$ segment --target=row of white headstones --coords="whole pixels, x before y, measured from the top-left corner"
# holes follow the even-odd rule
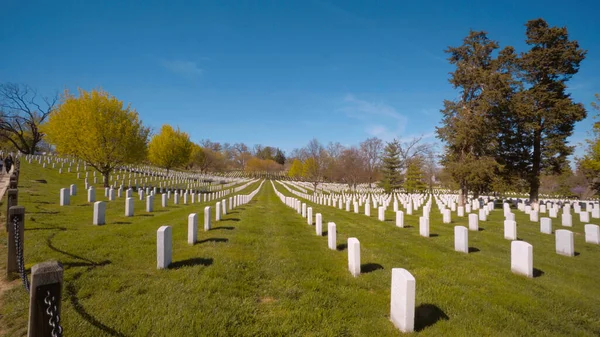
[[[165,174],[164,170],[149,166],[129,166],[115,169],[115,172],[109,176],[109,182],[112,182],[112,186],[116,186],[120,179],[122,186],[135,187],[157,186],[161,188],[176,185],[178,186],[183,185],[188,189],[199,188],[209,191],[216,191],[221,189],[225,189],[249,180],[248,178],[228,178],[204,174],[179,172],[172,170],[169,175]],[[62,174],[66,163],[67,165],[67,172],[71,174],[74,163],[73,172],[77,172],[77,179],[85,179],[86,190],[88,187],[88,178],[90,178],[90,173],[86,164],[82,163],[84,172],[80,172],[80,161],[75,159],[63,158],[55,156],[28,155],[24,157],[30,164],[35,163],[39,164],[46,168],[58,169],[58,173]],[[99,183],[96,171],[92,171],[93,183],[95,184]],[[224,184],[213,184],[209,182],[203,182],[206,180],[227,182]],[[52,164],[48,167],[46,164]],[[84,178],[81,173],[85,174]],[[128,179],[126,184],[125,179]],[[133,185],[131,180],[133,178]]]
[[[188,204],[188,200],[193,204],[197,202],[209,202],[218,199],[222,198],[228,195],[242,190],[258,180],[252,180],[236,188],[204,194],[203,201],[200,200],[200,195],[192,191],[182,191],[173,193],[173,204],[180,204],[180,195],[183,196],[183,204]],[[87,201],[94,204],[93,225],[102,225],[106,223],[106,203],[103,201],[96,201],[96,192],[94,187],[90,186],[87,191]],[[157,188],[138,189],[139,200],[146,200],[146,212],[154,212],[154,201],[155,195],[159,193]],[[71,184],[69,188],[62,188],[60,191],[60,206],[66,206],[70,205],[70,197],[77,194],[77,188],[75,184]],[[125,190],[125,216],[130,217],[134,216],[134,206],[133,189],[131,188]],[[117,197],[114,188],[105,188],[105,196],[110,201],[115,201]],[[162,207],[166,208],[171,197],[171,190],[161,194]],[[117,189],[118,197],[121,197],[123,188]],[[234,202],[230,196],[229,200],[230,204]],[[224,198],[223,202],[227,202]]]
[[[476,200],[464,207],[456,207],[455,196],[444,196],[440,198],[437,194],[434,198],[443,218],[443,223],[447,224],[451,223],[451,211],[456,211],[459,217],[464,216],[465,210],[469,213],[472,208],[477,210],[480,201]],[[569,256],[574,256],[573,233],[567,230],[556,231],[556,253]],[[504,203],[504,213],[505,217],[504,228],[504,237],[509,240],[517,240],[517,225],[515,219],[515,214],[511,212],[509,203]],[[479,210],[479,214],[468,214],[469,229],[477,232],[479,228],[478,221],[487,221],[487,217],[494,208],[494,204],[491,200]],[[321,196],[313,196],[295,191],[282,182],[283,186],[293,193],[301,197],[323,205],[335,206],[335,199]],[[429,216],[431,205],[431,198],[423,206],[423,216],[419,218],[420,226],[420,235],[429,237]],[[592,224],[585,224],[584,228],[585,232],[586,242],[596,244],[600,242],[600,226]],[[455,230],[455,246],[460,247],[460,251],[468,251],[468,231],[458,226]],[[403,196],[402,201],[408,214],[413,214],[413,207],[418,208],[423,202],[423,194],[414,196]],[[371,207],[369,196],[359,196],[357,201],[353,201],[350,196],[346,201],[346,211],[350,211],[350,202],[354,202],[354,212],[357,213],[361,201],[365,200],[365,215],[370,216]],[[572,227],[572,217],[569,203],[563,207],[562,222],[563,226]],[[538,211],[519,202],[518,209],[530,214],[530,221],[538,222]],[[398,210],[398,201],[394,194],[394,210],[396,214],[396,225],[404,228],[404,213]],[[552,219],[545,217],[540,220],[541,232],[547,234],[552,234]],[[385,221],[386,208],[391,198],[382,201],[383,205],[378,207],[378,220]],[[592,218],[600,218],[600,205],[588,202],[586,208],[591,209]],[[574,211],[580,215],[580,222],[588,222],[590,212],[583,212],[578,204],[574,204]],[[558,204],[548,206],[550,217],[557,217]],[[375,204],[385,196],[371,196]],[[543,204],[539,207],[541,213],[545,213],[547,205]],[[343,198],[341,196],[338,200],[340,210],[342,208]],[[446,208],[447,204],[451,204],[450,209]]]
[[[413,331],[414,325],[414,277],[406,270],[395,267],[392,271],[392,298],[391,317],[393,322],[401,331],[408,332]],[[516,227],[515,214],[511,212],[509,204],[504,204],[505,219],[504,223],[505,239],[514,240],[511,244],[511,272],[533,278],[533,268],[533,245],[523,241],[516,241]],[[469,229],[463,226],[455,226],[455,250],[459,252],[468,253],[468,230],[479,231],[478,221],[486,221],[490,211],[494,209],[493,203],[486,205],[476,214],[469,214]],[[574,256],[574,249],[573,232],[562,229],[556,231],[556,252],[561,255]],[[348,264],[351,274],[356,277],[360,274],[360,244],[357,238],[348,238]],[[308,225],[312,224],[312,208],[294,197],[287,197],[276,190],[277,194],[284,203],[295,210],[307,219]],[[335,207],[336,202],[332,198],[311,196],[292,189],[283,182],[279,181],[282,186],[292,193],[316,203]],[[586,243],[600,244],[600,226],[591,224],[585,224]],[[420,219],[420,235],[429,237],[429,211],[431,204],[431,198],[423,208],[423,215]],[[331,221],[328,225],[328,240],[330,249],[336,249],[336,224]],[[450,210],[436,197],[438,207],[443,215],[443,223],[451,223]],[[394,206],[396,213],[396,225],[404,228],[404,213],[398,210],[398,204],[395,199]],[[541,218],[542,233],[551,234],[551,218]],[[317,235],[322,235],[322,216],[319,212],[316,216],[316,229]],[[346,211],[350,211],[349,203],[354,202],[354,212],[358,213],[358,201],[353,201],[349,198],[346,202]],[[385,221],[385,206],[379,206],[378,220]],[[418,206],[422,200],[418,195],[416,203],[406,202],[407,210],[412,212],[412,205]],[[365,215],[370,216],[371,207],[365,197]],[[570,207],[564,206],[564,215],[570,215]],[[339,198],[339,208],[342,209],[342,199]],[[567,221],[565,225],[572,226],[572,221]],[[461,217],[461,207],[457,211]]]
[[[414,331],[415,306],[416,292],[416,281],[413,275],[405,269],[401,268],[392,268],[391,302],[390,311],[390,318],[393,324],[400,330],[404,332],[410,332]],[[313,225],[313,209],[306,204],[295,198],[286,196],[277,190],[274,183],[272,182],[273,187],[277,195],[284,204],[292,208],[303,217],[307,219],[307,225]],[[361,273],[360,252],[360,243],[357,238],[353,237],[347,239],[348,264],[348,268],[350,272],[354,277],[358,277]],[[328,222],[328,248],[332,250],[337,250],[336,224],[333,222]],[[318,212],[315,216],[315,223],[316,235],[322,236],[322,215]]]
[[[161,226],[157,231],[157,269],[166,269],[172,263],[172,226]],[[229,210],[232,210],[236,207],[249,203],[260,190],[264,182],[264,179],[257,189],[246,195],[237,195],[229,199]],[[193,245],[197,242],[198,230],[198,214],[194,213],[188,215],[188,244]],[[215,207],[216,213],[215,221],[221,221],[221,211],[225,216],[227,213],[227,202],[224,198],[221,202],[217,202]],[[211,207],[207,205],[204,209],[204,230],[208,232],[211,228]]]

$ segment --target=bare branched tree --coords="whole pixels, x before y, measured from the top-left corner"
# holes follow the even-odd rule
[[[40,127],[48,118],[54,109],[58,99],[58,93],[51,97],[38,97],[36,90],[27,85],[21,84],[7,83],[5,84],[0,84],[0,137],[4,138],[14,145],[19,151],[25,154],[31,154],[35,153],[39,144],[45,135],[41,132]]]
[[[383,141],[378,138],[374,137],[367,139],[360,144],[360,150],[366,159],[366,163],[368,179],[369,186],[370,188],[373,182],[374,182],[377,171],[379,168],[381,160],[381,156],[384,146]]]

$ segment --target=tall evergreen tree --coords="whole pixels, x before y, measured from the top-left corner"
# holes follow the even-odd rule
[[[507,109],[509,95],[512,83],[510,70],[507,66],[514,57],[514,50],[510,46],[499,52],[496,59],[493,55],[499,47],[498,42],[488,39],[486,32],[471,31],[460,47],[450,47],[445,51],[450,55],[449,60],[456,68],[449,81],[461,93],[457,101],[444,100],[442,127],[437,128],[437,136],[445,142],[446,146],[442,161],[447,171],[459,185],[459,206],[464,204],[469,190],[482,190],[498,172],[500,167],[495,158],[498,149],[500,128],[497,116]]]
[[[404,181],[404,188],[407,193],[413,193],[424,190],[426,186],[423,182],[424,175],[421,169],[423,162],[420,158],[415,158],[409,162],[407,168]]]
[[[387,192],[400,188],[402,183],[401,176],[400,148],[400,144],[398,140],[394,139],[393,141],[387,143],[384,149],[382,161],[382,178],[381,185],[385,190]]]
[[[545,172],[560,172],[569,155],[573,153],[573,147],[567,145],[566,138],[572,134],[575,122],[583,120],[586,116],[586,110],[582,104],[574,102],[566,90],[566,82],[578,72],[580,63],[585,57],[586,51],[580,48],[577,41],[569,39],[566,27],[551,27],[542,18],[526,22],[526,43],[532,48],[521,55],[518,62],[519,70],[519,78],[525,85],[516,97],[516,106],[515,110],[518,126],[523,132],[518,146],[529,151],[530,155],[522,159],[520,171],[525,172],[529,185],[530,202],[537,202],[540,184],[540,173]]]

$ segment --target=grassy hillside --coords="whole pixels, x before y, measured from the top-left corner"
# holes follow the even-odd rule
[[[509,336],[514,335],[600,335],[599,246],[585,244],[582,225],[574,216],[576,257],[564,257],[554,252],[554,236],[539,233],[539,223],[530,223],[523,213],[517,212],[518,237],[534,245],[534,264],[538,277],[530,279],[510,273],[510,241],[503,239],[502,210],[493,211],[487,222],[480,222],[480,232],[469,232],[470,255],[454,252],[453,225],[467,225],[467,219],[454,217],[452,225],[443,225],[438,210],[432,210],[430,238],[419,237],[417,216],[405,216],[406,228],[395,228],[392,211],[387,213],[388,221],[380,223],[374,210],[370,218],[325,206],[315,206],[315,213],[322,212],[325,232],[327,221],[336,222],[338,230],[338,251],[328,250],[326,236],[316,237],[314,228],[277,198],[268,181],[253,201],[231,212],[209,232],[199,231],[199,244],[187,245],[187,215],[198,212],[201,228],[204,204],[169,206],[165,211],[157,198],[154,213],[145,214],[143,202],[136,200],[136,217],[124,217],[124,199],[109,203],[106,226],[92,226],[92,206],[87,203],[82,180],[78,181],[79,193],[68,207],[58,207],[58,191],[72,182],[76,177],[24,163],[19,188],[20,204],[26,207],[25,248],[26,267],[51,259],[61,260],[65,268],[62,323],[66,336],[400,336],[389,320],[391,268],[402,267],[414,274],[417,284],[417,334],[430,336],[467,335]],[[16,281],[17,286],[5,292],[2,299],[1,322],[7,336],[25,335],[29,297]],[[156,270],[156,230],[162,225],[173,225],[173,267],[167,270]],[[345,244],[348,236],[360,239],[363,274],[354,279],[348,271]],[[6,251],[6,233],[2,230],[1,266],[5,271]],[[284,188],[276,184],[280,192],[291,196]],[[249,187],[243,194],[257,187],[258,183]],[[100,189],[97,199],[105,200]],[[48,183],[34,182],[44,178]]]

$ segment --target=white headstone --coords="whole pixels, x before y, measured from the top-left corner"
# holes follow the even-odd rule
[[[429,237],[429,218],[424,217],[420,217],[419,219],[420,235],[424,237]]]
[[[70,204],[70,193],[69,189],[65,188],[61,188],[60,191],[60,206],[65,206]]]
[[[210,206],[206,206],[204,209],[204,230],[207,231],[211,229],[211,208]]]
[[[563,213],[562,216],[562,226],[572,227],[572,215],[569,213]]]
[[[468,247],[468,230],[466,227],[462,226],[455,226],[454,228],[455,240],[455,250],[459,252],[467,253],[469,252]]]
[[[403,228],[404,226],[404,213],[401,211],[397,211],[396,214],[396,226],[399,227]]]
[[[444,209],[443,212],[443,222],[444,224],[448,224],[451,223],[451,210],[449,209]]]
[[[77,189],[75,184],[71,184],[70,187],[70,194],[71,196],[75,196],[77,192]]]
[[[585,241],[588,243],[596,244],[600,244],[600,226],[592,224],[587,224],[584,226],[585,234]]]
[[[332,250],[337,250],[336,233],[336,224],[333,222],[329,222],[328,225],[328,247]]]
[[[516,240],[517,238],[517,226],[515,221],[513,220],[505,220],[504,223],[504,238],[508,240]]]
[[[361,271],[360,258],[360,244],[358,238],[348,238],[347,246],[348,252],[348,267],[351,274],[355,277],[359,276]]]
[[[98,201],[94,203],[93,224],[96,225],[104,225],[105,223],[106,204],[102,201]]]
[[[379,221],[385,221],[385,208],[382,206],[381,205],[378,209],[378,217]]]
[[[579,214],[580,216],[580,222],[589,222],[590,220],[589,214],[586,210],[586,212],[581,211]]]
[[[313,211],[312,207],[308,207],[307,210],[307,223],[308,225],[312,225],[313,220],[313,216],[312,216]]]
[[[457,209],[457,216],[460,217],[464,217],[465,212],[465,208],[463,206],[459,206]]]
[[[405,333],[414,332],[416,283],[415,279],[411,273],[404,269],[400,268],[392,268],[391,295],[391,300],[390,319],[396,328]]]
[[[216,215],[216,221],[220,221],[221,219],[221,204],[222,203],[218,202],[216,204],[216,213],[215,211]]]
[[[188,244],[193,246],[196,242],[198,229],[198,215],[194,213],[188,215]]]
[[[163,269],[167,268],[171,264],[172,258],[172,231],[170,226],[161,226],[157,232],[157,269]]]
[[[470,213],[468,217],[469,221],[469,230],[476,231],[480,230],[479,229],[478,223],[479,219],[478,215],[474,213]],[[481,213],[481,210],[480,211]]]
[[[533,210],[529,213],[530,217],[530,221],[533,222],[538,222],[539,220],[539,216],[538,211]]]
[[[154,195],[148,195],[146,198],[146,212],[153,212],[154,199]]]
[[[126,217],[130,217],[134,216],[134,198],[130,197],[131,198],[126,198],[125,205],[125,215]]]
[[[161,196],[161,204],[163,208],[166,207],[167,207],[168,198],[168,194],[164,194],[164,192]]]
[[[516,274],[520,274],[532,278],[533,276],[533,246],[527,242],[521,241],[511,241],[511,271]]]
[[[92,185],[88,190],[88,202],[95,202],[96,200],[96,192],[94,187]]]
[[[322,236],[322,215],[319,213],[317,213],[316,216],[316,235],[321,236]]]
[[[551,218],[547,218],[545,217],[541,219],[540,224],[540,229],[541,233],[548,234],[552,234],[552,223]]]
[[[574,239],[573,232],[568,230],[560,229],[555,231],[556,243],[556,253],[561,255],[570,256],[574,256]]]
[[[481,208],[483,209],[479,209],[479,221],[487,221],[487,213],[486,215],[485,209]]]

